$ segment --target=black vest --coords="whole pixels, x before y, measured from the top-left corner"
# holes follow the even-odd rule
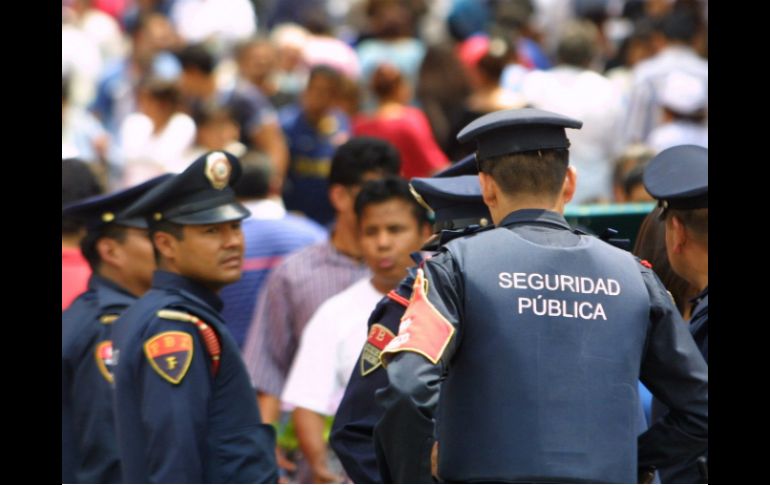
[[[634,257],[595,238],[583,235],[574,247],[546,246],[527,241],[505,226],[447,245],[463,274],[463,305],[457,348],[441,391],[438,414],[439,476],[447,481],[575,481],[636,483],[639,394],[637,384],[649,319],[649,296]]]

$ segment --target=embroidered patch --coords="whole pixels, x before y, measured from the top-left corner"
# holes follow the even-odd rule
[[[380,352],[396,335],[380,323],[372,325],[362,352],[360,362],[360,370],[361,376],[366,376],[381,366],[380,357]]]
[[[428,282],[425,278],[423,269],[418,269],[409,306],[401,320],[398,336],[393,339],[380,354],[380,361],[386,364],[385,359],[395,353],[402,351],[412,351],[424,356],[435,365],[439,360],[455,331],[454,327],[445,318],[431,303],[427,298]]]
[[[164,379],[173,384],[179,384],[186,374],[192,361],[193,353],[193,337],[188,333],[176,331],[171,331],[158,334],[147,340],[144,345],[144,352],[152,368]]]
[[[113,375],[110,370],[113,363],[113,353],[111,341],[108,340],[98,343],[95,349],[95,358],[98,369],[100,373],[109,383],[113,383]]]

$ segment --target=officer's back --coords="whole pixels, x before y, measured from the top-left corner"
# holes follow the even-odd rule
[[[387,410],[375,430],[379,462],[390,465],[391,470],[408,470],[404,464],[428,455],[432,442],[410,443],[409,428],[427,417],[436,418],[440,479],[451,482],[479,481],[558,482],[635,482],[637,478],[637,379],[647,382],[671,405],[671,417],[639,437],[639,465],[662,464],[681,455],[681,450],[704,447],[707,424],[707,370],[666,293],[651,271],[628,254],[595,238],[575,233],[562,217],[563,208],[575,192],[576,176],[568,162],[566,127],[579,128],[580,122],[538,110],[513,110],[485,115],[461,131],[460,138],[478,139],[479,177],[484,198],[497,228],[450,242],[418,272],[410,305],[402,320],[399,334],[382,352],[390,383],[377,397]],[[394,475],[395,481],[407,481],[415,475]],[[446,374],[438,400],[438,384]],[[411,457],[399,452],[410,449]]]

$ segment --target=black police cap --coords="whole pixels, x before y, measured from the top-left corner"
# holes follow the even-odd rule
[[[152,221],[167,221],[178,224],[187,225],[212,224],[238,220],[248,217],[251,212],[238,202],[232,187],[240,176],[242,167],[236,156],[224,151],[214,151],[203,155],[196,160],[183,172],[174,176],[147,193],[124,211],[123,217],[142,216]]]
[[[582,121],[577,120],[551,112],[530,108],[497,111],[483,116],[475,120],[461,130],[457,137],[460,142],[468,142],[476,139],[478,149],[476,154],[477,160],[483,160],[491,157],[545,149],[569,148],[570,144],[565,132],[565,128],[571,128],[578,129],[582,127]]]
[[[441,178],[442,177],[453,177],[465,175],[474,175],[478,173],[475,153],[463,158],[455,163],[454,163],[447,168],[434,174],[433,177]]]
[[[643,182],[646,189],[664,208],[683,209],[689,209],[708,208],[708,149],[700,146],[692,145],[680,145],[664,149],[650,161],[645,168],[643,175]]]
[[[487,225],[491,219],[490,213],[482,198],[478,175],[465,175],[464,176],[433,178],[413,178],[410,184],[410,190],[419,203],[435,213],[435,230],[461,228],[472,224]]]
[[[123,217],[121,212],[149,191],[160,184],[172,177],[172,174],[164,174],[132,187],[109,194],[94,196],[74,202],[63,207],[62,214],[82,220],[85,224],[88,231],[98,230],[109,224],[140,228],[147,228],[147,223],[143,217]]]

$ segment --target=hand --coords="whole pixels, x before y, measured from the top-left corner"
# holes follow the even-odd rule
[[[324,465],[323,467],[313,468],[312,472],[313,482],[316,483],[343,483],[343,477],[334,474]]]
[[[431,472],[432,476],[438,478],[438,453],[439,445],[438,441],[435,441],[432,448],[431,455]]]
[[[296,471],[297,465],[286,457],[284,451],[280,447],[276,446],[275,450],[276,460],[278,467],[283,470],[290,473]],[[279,483],[289,483],[288,478],[285,474],[281,474],[279,478]]]

